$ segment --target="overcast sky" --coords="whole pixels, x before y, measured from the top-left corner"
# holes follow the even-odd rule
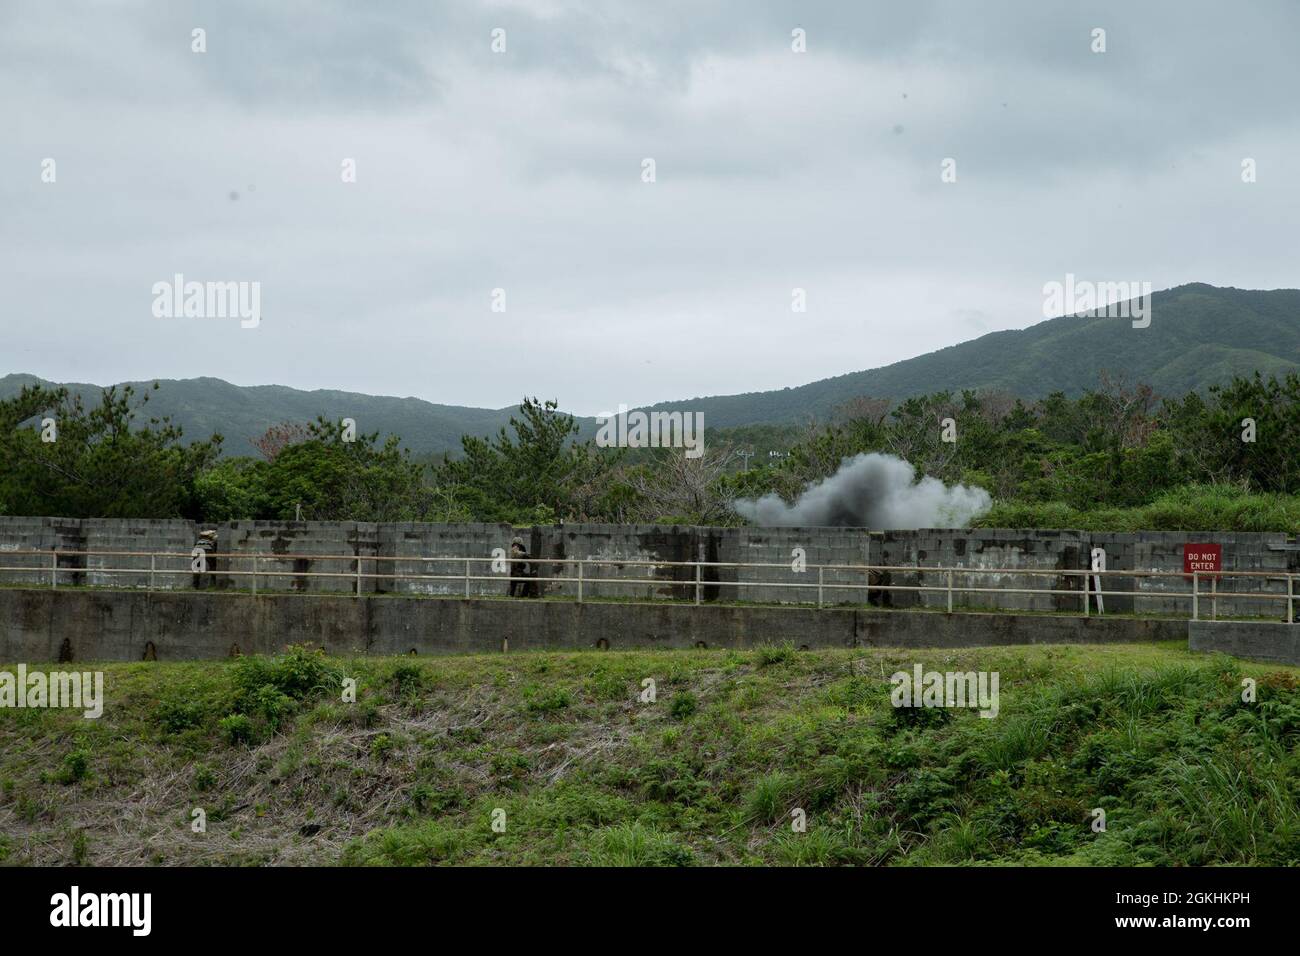
[[[1149,281],[1158,289],[1194,280],[1246,288],[1296,287],[1300,198],[1300,4],[1289,2],[926,2],[483,0],[476,2],[67,2],[0,0],[0,371],[87,382],[214,376],[235,382],[411,395],[442,403],[502,407],[537,393],[581,414],[656,401],[784,387],[897,361],[994,331],[1042,321],[1043,283],[1064,278]],[[179,272],[188,280],[260,282],[262,324],[243,329],[237,319],[155,318],[152,287]],[[1257,161],[1257,183],[1242,183],[1242,159]],[[807,312],[791,312],[792,289],[806,289]],[[944,158],[956,160],[956,183],[940,181]],[[491,311],[492,289],[505,289],[505,313]],[[1105,29],[1106,52],[1093,53],[1093,28]],[[206,31],[206,53],[192,52],[194,29]],[[806,53],[791,50],[794,29],[806,31]],[[654,158],[656,182],[642,182],[643,159]],[[505,53],[491,50],[495,28],[505,30]],[[356,182],[343,182],[343,160],[355,160]],[[42,182],[43,160],[53,158],[56,181]]]

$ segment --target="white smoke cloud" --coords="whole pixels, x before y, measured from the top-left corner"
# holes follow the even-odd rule
[[[991,495],[983,488],[961,485],[947,486],[937,478],[926,476],[917,481],[915,467],[897,456],[871,453],[844,460],[836,474],[808,486],[791,506],[774,493],[759,498],[738,500],[733,506],[738,514],[762,526],[832,526],[863,527],[875,530],[902,530],[936,527],[963,527],[991,506]]]

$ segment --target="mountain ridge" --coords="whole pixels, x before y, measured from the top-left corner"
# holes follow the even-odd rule
[[[1135,330],[1128,318],[1069,315],[1047,319],[1022,329],[996,331],[902,361],[775,390],[664,401],[643,408],[703,412],[707,428],[723,428],[760,424],[788,425],[829,417],[837,406],[860,394],[897,400],[938,390],[1003,389],[1029,401],[1059,390],[1073,396],[1095,385],[1102,370],[1152,385],[1159,394],[1177,396],[1227,380],[1234,374],[1300,372],[1300,289],[1248,290],[1191,283],[1152,294],[1150,327]],[[378,396],[326,388],[306,390],[277,385],[238,386],[212,376],[189,379],[157,379],[161,389],[150,392],[149,414],[170,416],[191,440],[222,432],[227,454],[253,454],[250,441],[278,422],[353,417],[361,431],[397,434],[417,455],[457,449],[462,434],[489,436],[507,424],[516,406],[494,409],[432,403],[416,397]],[[14,394],[25,384],[55,384],[26,373],[0,376],[0,399]],[[85,399],[96,399],[102,386],[86,383],[65,383]],[[584,438],[595,434],[595,418],[576,416]],[[149,381],[130,383],[140,391],[153,385]]]

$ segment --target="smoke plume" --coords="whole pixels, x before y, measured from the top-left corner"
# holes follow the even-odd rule
[[[733,505],[738,514],[762,526],[838,526],[863,527],[878,530],[900,530],[940,527],[963,527],[991,506],[991,496],[982,488],[961,485],[947,486],[940,480],[927,476],[916,482],[915,467],[897,456],[869,453],[844,460],[836,474],[808,486],[791,506],[774,493],[755,499],[741,499]]]

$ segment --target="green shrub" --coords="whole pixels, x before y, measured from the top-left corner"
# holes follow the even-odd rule
[[[750,820],[756,823],[773,823],[783,818],[790,809],[787,805],[794,788],[794,779],[789,774],[778,771],[761,776],[756,780],[745,801],[747,815]]]
[[[323,651],[303,645],[293,645],[283,654],[270,657],[254,655],[239,658],[235,665],[234,682],[237,692],[236,710],[253,711],[268,685],[284,696],[300,703],[326,690],[332,691],[341,687],[342,670],[326,657]]]
[[[1070,528],[1091,531],[1217,531],[1300,532],[1300,496],[1248,492],[1234,485],[1205,485],[1187,484],[1164,491],[1146,504],[1126,508],[1094,506],[1079,509],[1061,501],[1035,502],[1013,500],[996,503],[991,510],[973,521],[974,526],[990,528]]]
[[[345,848],[341,863],[346,866],[422,866],[441,863],[452,863],[467,847],[469,835],[438,820],[426,820],[416,824],[384,830],[373,831]]]
[[[698,709],[698,701],[694,694],[687,691],[682,691],[675,694],[670,702],[670,713],[673,718],[679,720],[685,720],[694,715]]]
[[[493,753],[491,760],[491,767],[493,774],[499,778],[521,778],[527,775],[530,769],[530,763],[525,755],[516,750],[510,749],[504,749]]]
[[[568,827],[587,827],[613,824],[626,817],[633,810],[627,800],[596,787],[563,780],[552,786],[548,787],[533,795],[521,809],[516,819],[522,819],[522,825],[530,828],[537,827],[552,831]]]
[[[430,815],[442,813],[462,806],[465,801],[465,793],[457,786],[435,786],[425,781],[412,787],[410,795],[412,806],[417,814]]]
[[[263,717],[272,731],[277,730],[297,709],[297,701],[284,693],[273,684],[264,684],[252,693],[249,702],[251,711]]]
[[[412,698],[428,687],[430,683],[429,676],[422,665],[408,661],[402,661],[395,665],[388,675],[388,681],[391,685],[395,696],[399,698]]]
[[[199,704],[181,700],[164,700],[159,703],[154,713],[154,720],[168,736],[177,734],[189,729],[200,726],[203,716],[203,709]]]
[[[797,653],[792,643],[786,642],[779,645],[764,645],[756,648],[755,661],[759,667],[766,667],[781,664],[791,663],[796,659]]]
[[[385,733],[381,733],[372,738],[370,748],[371,754],[374,759],[381,762],[387,760],[396,747],[396,743],[391,736]]]
[[[630,783],[640,789],[647,799],[682,806],[697,805],[704,800],[709,791],[708,782],[702,779],[698,768],[679,756],[650,758],[629,773]]]
[[[523,694],[525,701],[525,709],[532,713],[545,713],[565,709],[571,706],[573,700],[571,694],[567,689],[558,687],[542,690],[535,687],[525,688]]]
[[[375,701],[367,699],[359,701],[350,705],[345,705],[348,719],[351,723],[364,728],[372,728],[378,723],[380,716],[380,710],[378,705]]]
[[[62,765],[56,776],[58,782],[67,785],[83,780],[87,775],[89,767],[90,753],[84,749],[76,749],[65,755]]]
[[[606,827],[595,831],[590,841],[590,862],[596,866],[615,867],[670,867],[690,866],[695,860],[691,851],[674,840],[671,836],[656,829],[636,822]]]
[[[255,739],[255,732],[253,722],[246,714],[232,714],[221,719],[218,723],[219,727],[227,742],[233,745],[241,743],[252,743]]]
[[[894,788],[891,794],[898,814],[903,820],[916,825],[922,825],[952,810],[957,792],[953,779],[956,775],[952,766],[937,767],[923,767],[908,776]]]
[[[839,865],[858,861],[848,838],[841,831],[825,826],[811,826],[807,831],[800,833],[792,831],[787,825],[771,844],[776,861],[782,866],[826,866]]]
[[[920,729],[927,729],[940,727],[949,723],[952,719],[952,712],[946,707],[904,706],[890,706],[890,720],[897,729],[907,728]]]
[[[195,766],[192,784],[195,790],[202,792],[212,789],[216,784],[216,775],[214,771],[210,766],[200,763]]]
[[[88,859],[88,846],[86,834],[83,829],[78,829],[73,835],[71,845],[71,850],[73,865],[78,866],[84,866]]]

